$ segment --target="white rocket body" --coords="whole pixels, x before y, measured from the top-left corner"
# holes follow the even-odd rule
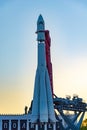
[[[34,93],[33,99],[32,110],[32,115],[31,122],[33,123],[37,123],[38,121],[41,122],[48,122],[50,119],[50,122],[54,122],[56,121],[55,116],[53,102],[52,94],[51,89],[49,77],[48,71],[46,66],[46,62],[45,47],[45,34],[44,21],[41,15],[40,15],[38,19],[37,26],[37,33],[38,37],[37,35],[38,47],[38,62],[36,74],[35,80]]]

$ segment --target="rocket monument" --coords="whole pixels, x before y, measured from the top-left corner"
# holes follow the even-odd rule
[[[55,123],[56,121],[54,109],[52,93],[51,87],[50,80],[47,67],[46,64],[46,60],[45,39],[45,25],[42,15],[40,15],[37,21],[37,33],[36,31],[37,35],[38,49],[38,58],[36,74],[35,79],[34,91],[33,98],[32,111],[31,122],[34,123],[40,122],[43,123],[52,122],[50,123]]]

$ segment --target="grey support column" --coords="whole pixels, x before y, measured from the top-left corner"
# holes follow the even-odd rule
[[[2,130],[2,120],[0,120],[0,126],[1,130]]]
[[[29,127],[29,121],[27,119],[27,130],[31,129]]]
[[[9,130],[11,130],[11,120],[9,118]]]
[[[53,126],[53,130],[56,130],[56,123],[54,123]]]
[[[38,130],[38,124],[35,125],[35,130]]]
[[[44,125],[44,130],[47,130],[47,124]]]
[[[18,118],[18,130],[20,130],[20,120]]]

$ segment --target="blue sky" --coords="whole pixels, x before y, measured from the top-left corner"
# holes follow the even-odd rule
[[[40,13],[42,14],[45,21],[45,25],[46,29],[50,30],[51,40],[51,54],[53,66],[54,88],[55,93],[57,96],[64,97],[68,94],[69,95],[77,94],[81,97],[87,102],[87,45],[87,0],[54,0],[56,1],[50,0],[51,1],[43,0],[34,1],[28,0],[13,0],[15,1],[9,0],[1,0],[0,3],[0,100],[1,104],[0,113],[23,113],[25,104],[29,106],[33,95],[34,81],[37,64],[37,47],[36,36],[35,32],[37,27],[36,26],[37,19]],[[13,107],[16,106],[16,108]]]

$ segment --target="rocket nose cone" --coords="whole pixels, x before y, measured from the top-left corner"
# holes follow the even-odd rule
[[[44,20],[41,14],[40,14],[38,18],[37,24],[43,23],[44,25]]]
[[[45,25],[42,15],[39,15],[37,22],[37,35],[38,33],[37,37],[37,41],[45,41],[45,31],[44,33],[45,29]]]

